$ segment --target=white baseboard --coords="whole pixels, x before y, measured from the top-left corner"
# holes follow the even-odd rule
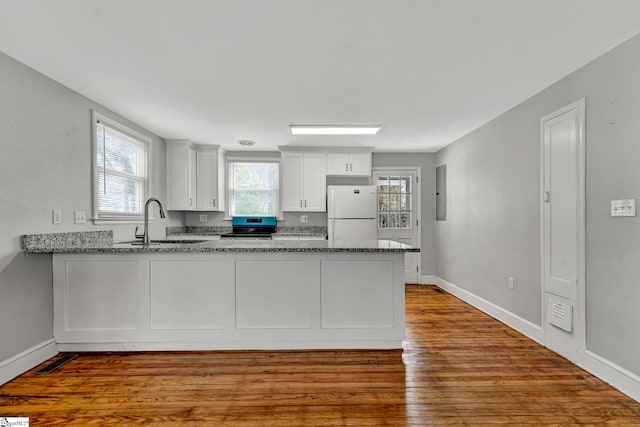
[[[579,366],[610,385],[640,403],[640,376],[637,375],[621,367],[599,355],[588,350],[579,356],[578,365]]]
[[[420,279],[420,284],[436,284],[436,280],[437,280],[436,276],[428,275],[422,275]]]
[[[435,281],[437,286],[466,302],[544,346],[544,332],[542,328],[478,296],[436,276]],[[640,403],[640,376],[633,373],[590,351],[580,352],[578,359],[578,366],[597,377],[636,401]]]
[[[54,356],[59,353],[58,352],[54,338],[26,350],[10,358],[0,362],[0,386],[22,374],[37,366],[41,363]]]
[[[204,351],[227,350],[317,350],[354,349],[401,350],[403,346],[403,339],[381,339],[383,340],[327,341],[309,341],[305,342],[295,341],[273,341],[267,340],[263,342],[256,341],[208,342],[139,342],[81,343],[61,343],[57,345],[58,349],[63,352],[118,352],[141,351]]]
[[[443,279],[436,277],[435,280],[436,285],[482,311],[535,341],[544,345],[544,332],[541,326],[536,325],[518,316],[495,304],[490,302]]]

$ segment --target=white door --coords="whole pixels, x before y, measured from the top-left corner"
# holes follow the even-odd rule
[[[419,169],[375,169],[373,173],[373,181],[377,188],[377,208],[378,238],[393,240],[408,244],[414,247],[420,247],[420,226]],[[419,283],[420,273],[420,253],[405,253],[405,283]]]
[[[585,163],[584,144],[584,115],[585,101],[583,99],[541,119],[542,159],[542,248],[543,252],[542,261],[544,297],[543,306],[543,315],[545,331],[545,343],[548,347],[575,362],[580,345],[584,299],[585,222],[584,218],[585,188],[584,167]]]

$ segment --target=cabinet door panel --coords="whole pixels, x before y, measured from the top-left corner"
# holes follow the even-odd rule
[[[371,153],[352,153],[350,157],[349,170],[349,174],[354,175],[367,176],[371,175]]]
[[[327,153],[327,175],[349,175],[349,153]]]
[[[326,212],[326,176],[324,170],[324,155],[320,153],[307,153],[304,155],[303,180],[304,185],[303,198],[304,210],[311,211]]]
[[[233,299],[233,289],[231,285],[234,273],[233,264],[228,262],[175,260],[173,261],[151,261],[150,267],[151,277],[150,296],[151,318],[151,329],[218,329],[226,327],[225,321],[232,316],[233,308],[230,304]]]
[[[189,190],[191,179],[191,154],[193,151],[188,144],[179,142],[171,143],[167,142],[167,210],[189,210],[189,199],[190,197]]]
[[[236,261],[236,327],[240,329],[271,328],[310,328],[311,299],[312,285],[309,262],[305,261]]]
[[[391,261],[321,261],[321,322],[322,328],[392,328],[394,324],[394,297],[393,266]]]
[[[218,181],[218,155],[217,151],[198,151],[197,154],[196,166],[197,174],[196,192],[197,210],[208,211],[216,211],[220,210],[219,206]]]
[[[283,199],[282,206],[282,211],[298,211],[303,210],[302,204],[303,196],[303,153],[283,153],[281,160],[282,170]]]
[[[63,331],[95,331],[124,330],[137,330],[140,326],[138,311],[138,260],[125,260],[67,261],[65,265],[66,279],[63,292],[64,298],[64,322]]]

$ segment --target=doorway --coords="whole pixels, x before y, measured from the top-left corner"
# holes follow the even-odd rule
[[[376,168],[373,172],[373,182],[377,189],[377,204],[378,238],[393,240],[408,244],[414,247],[420,247],[421,226],[420,221],[420,170],[415,168]],[[421,272],[420,253],[405,253],[405,283],[420,283]]]
[[[541,140],[542,160],[541,164],[542,192],[541,208],[542,224],[542,244],[543,326],[546,346],[575,363],[579,352],[585,348],[585,226],[585,98],[541,118]]]

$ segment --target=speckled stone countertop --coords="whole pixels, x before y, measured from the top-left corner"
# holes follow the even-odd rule
[[[173,242],[152,244],[147,246],[133,244],[129,242],[113,242],[112,232],[60,233],[33,235],[23,235],[23,250],[27,253],[181,253],[192,252],[199,253],[262,252],[316,252],[329,253],[350,252],[369,253],[392,252],[418,252],[421,250],[398,242],[387,240],[355,241],[300,240],[296,241],[270,240],[211,240],[194,243],[183,243]]]
[[[178,226],[176,227],[166,227],[166,233],[167,237],[173,236],[200,235],[204,236],[209,235],[218,235],[232,232],[232,227],[228,226]],[[327,233],[327,226],[278,226],[276,230],[275,236],[301,236],[299,237],[309,236],[318,237],[316,236],[326,237]]]

